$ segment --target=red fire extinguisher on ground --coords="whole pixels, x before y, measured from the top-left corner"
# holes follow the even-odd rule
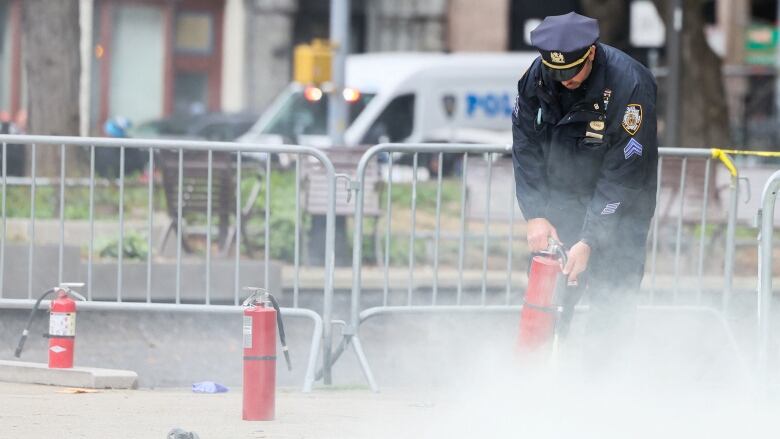
[[[243,420],[273,420],[275,413],[276,361],[276,330],[278,325],[280,341],[288,369],[291,370],[291,364],[285,338],[284,328],[278,303],[274,297],[265,289],[253,287],[248,287],[244,289],[253,292],[243,303],[244,308],[243,317]]]
[[[49,357],[48,364],[49,368],[73,368],[75,341],[76,311],[76,300],[86,301],[84,297],[70,288],[83,287],[84,283],[64,283],[59,286],[48,290],[38,298],[29,316],[27,324],[23,332],[15,352],[15,357],[20,358],[21,353],[35,315],[40,307],[40,303],[50,294],[57,293],[57,297],[50,302],[49,332],[45,336],[49,338]]]
[[[556,296],[556,290],[560,289],[561,284],[565,285],[565,278],[562,274],[562,267],[566,265],[567,256],[562,244],[556,241],[551,240],[547,250],[539,253],[532,257],[528,278],[528,284],[520,319],[520,326],[517,346],[519,352],[534,352],[551,342],[555,342],[557,326],[563,308],[559,302],[561,298]]]

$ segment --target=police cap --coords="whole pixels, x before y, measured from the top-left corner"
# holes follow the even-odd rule
[[[558,81],[567,81],[576,75],[584,65],[585,61],[590,53],[590,47],[599,39],[599,29],[597,20],[572,12],[564,15],[548,16],[531,32],[531,44],[540,51],[543,63],[554,79]]]

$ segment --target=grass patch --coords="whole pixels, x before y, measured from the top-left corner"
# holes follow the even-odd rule
[[[461,187],[461,181],[458,179],[442,179],[441,202],[441,212],[442,216],[455,214],[459,215],[460,209]],[[416,204],[418,213],[422,213],[435,214],[436,207],[437,187],[437,183],[434,179],[433,181],[417,182]],[[394,183],[392,189],[392,203],[393,211],[411,210],[412,202],[413,187],[411,183]],[[381,208],[384,209],[387,204],[388,188],[387,184],[381,195]]]
[[[148,205],[148,187],[144,184],[137,181],[130,181],[125,185],[123,202],[125,219],[131,219],[146,218]],[[107,186],[97,186],[94,190],[94,220],[104,220],[117,219],[119,212],[119,201],[120,191],[118,186],[113,185]],[[60,211],[60,190],[58,186],[35,186],[35,219],[59,219]],[[89,187],[65,187],[65,193],[64,216],[66,220],[89,220]],[[31,198],[32,189],[28,186],[7,186],[6,214],[7,218],[29,218],[32,202]],[[165,209],[165,198],[161,184],[155,184],[153,210],[160,211]]]

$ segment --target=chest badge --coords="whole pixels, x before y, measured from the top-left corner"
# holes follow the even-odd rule
[[[611,97],[612,91],[609,89],[605,89],[603,93],[603,104],[605,113],[608,109],[608,107]]]
[[[594,130],[595,131],[603,131],[605,127],[605,123],[602,121],[591,121],[589,124],[590,129]]]
[[[623,118],[622,123],[623,128],[632,136],[640,129],[642,121],[642,108],[640,104],[629,104],[626,108]]]

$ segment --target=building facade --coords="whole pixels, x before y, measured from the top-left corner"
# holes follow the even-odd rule
[[[115,116],[124,116],[136,123],[178,114],[219,111],[261,113],[291,78],[292,54],[295,45],[316,38],[326,38],[329,33],[329,0],[80,0],[88,19],[82,15],[82,34],[89,62],[85,63],[83,84],[89,85],[82,112],[88,114],[89,134],[100,134],[104,121]],[[352,0],[350,48],[353,53],[383,51],[487,51],[530,50],[528,34],[543,16],[581,9],[582,0],[552,0],[545,2],[532,0]],[[0,0],[0,114],[23,114],[25,98],[22,37],[22,0]],[[738,0],[719,0],[726,3]]]

